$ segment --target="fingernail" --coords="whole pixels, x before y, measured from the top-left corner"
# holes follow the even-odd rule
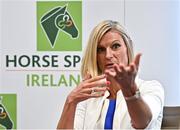
[[[112,83],[110,81],[106,81],[106,85],[110,85]]]

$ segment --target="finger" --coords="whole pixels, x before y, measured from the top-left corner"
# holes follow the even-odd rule
[[[105,92],[106,91],[102,92],[101,92],[93,94],[90,95],[90,98],[96,98],[104,96]]]
[[[86,94],[84,95],[88,98],[86,99],[93,98],[98,98],[104,96],[105,92],[106,91],[94,94]]]
[[[107,88],[109,87],[97,87],[93,90],[96,92],[103,92],[109,89]]]
[[[104,73],[103,75],[97,76],[93,78],[88,79],[87,82],[92,82],[102,79],[106,78],[106,75]]]
[[[116,76],[116,72],[114,70],[113,72],[110,70],[105,70],[105,73],[107,76],[114,77]]]
[[[127,70],[125,70],[125,66],[122,64],[120,64],[119,67],[121,71],[121,73],[123,73]]]
[[[104,96],[104,93],[106,92],[100,92],[102,93],[90,94],[86,93],[82,93],[76,97],[81,100],[81,101],[86,100],[90,98],[96,98]]]
[[[116,76],[121,73],[122,73],[121,68],[120,70],[119,65],[115,64],[114,65],[114,69],[116,73]]]
[[[86,87],[90,88],[95,87],[102,87],[107,85],[108,84],[108,80],[107,82],[105,77],[104,79],[102,79],[92,82],[86,84]]]
[[[113,66],[116,72],[121,72],[121,71],[118,64],[114,64]]]
[[[106,91],[107,90],[101,90],[103,91],[96,92],[89,94],[88,93],[89,98],[95,98],[99,97],[104,96],[104,95]]]
[[[129,72],[132,73],[136,72],[136,65],[133,63],[132,62],[129,66]]]
[[[91,78],[92,77],[90,73],[89,74],[88,70],[83,80],[84,81]]]
[[[109,89],[106,87],[94,87],[92,88],[87,88],[81,91],[82,93],[93,94],[91,93],[103,92]]]
[[[138,53],[135,58],[133,62],[136,66],[137,71],[139,66],[140,60],[140,58],[142,54],[140,53]]]

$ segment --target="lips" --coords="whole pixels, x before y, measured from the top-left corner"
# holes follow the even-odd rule
[[[108,63],[104,66],[107,68],[115,68],[113,67],[114,63]]]

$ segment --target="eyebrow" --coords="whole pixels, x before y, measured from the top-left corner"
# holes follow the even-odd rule
[[[99,45],[98,44],[97,49],[100,48],[104,48],[104,46]]]
[[[113,43],[117,41],[120,43],[122,42],[119,40],[115,40],[111,43]]]
[[[112,41],[110,45],[111,45],[115,42],[117,42],[121,43],[121,41],[119,40],[115,40],[113,41]],[[100,41],[97,46],[98,47],[105,47],[100,44],[100,43]]]

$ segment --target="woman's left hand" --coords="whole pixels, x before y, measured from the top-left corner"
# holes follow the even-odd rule
[[[125,66],[121,64],[114,64],[114,68],[115,72],[109,71],[105,71],[105,75],[106,74],[114,78],[119,84],[120,85],[123,92],[124,96],[128,97],[134,95],[136,90],[137,90],[137,87],[135,83],[135,78],[137,74],[139,66],[141,54],[139,52],[135,57],[133,61],[127,66]]]

